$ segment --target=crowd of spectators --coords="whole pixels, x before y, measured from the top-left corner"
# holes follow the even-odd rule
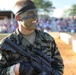
[[[38,29],[48,32],[48,31],[55,32],[69,32],[73,33],[76,32],[76,17],[70,18],[56,18],[54,17],[50,19],[46,18],[42,18],[39,20],[39,24]]]
[[[14,31],[18,26],[18,24],[16,20],[14,19],[11,20],[11,19],[4,18],[6,19],[2,20],[1,19],[0,26],[0,33],[10,33]]]
[[[38,29],[46,32],[52,31],[50,32],[69,32],[73,33],[76,32],[76,17],[70,18],[57,18],[54,17],[50,18],[40,18],[38,22]],[[18,24],[16,20],[15,19],[11,20],[8,20],[6,17],[2,22],[1,24],[0,22],[0,33],[10,33],[14,31],[18,26]]]

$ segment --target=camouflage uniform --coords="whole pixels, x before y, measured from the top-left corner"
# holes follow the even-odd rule
[[[59,72],[60,74],[61,75],[63,74],[64,64],[63,66],[63,61],[57,47],[55,42],[53,38],[54,37],[52,37],[48,34],[44,32],[37,30],[35,30],[36,34],[36,37],[33,45],[28,42],[25,38],[24,39],[21,33],[20,33],[18,29],[17,28],[15,32],[14,32],[9,36],[7,37],[10,39],[22,48],[25,49],[27,49],[28,52],[30,50],[28,49],[35,50],[37,49],[40,50],[45,54],[48,56],[53,58],[57,61],[59,62],[54,64],[54,66],[52,63],[52,66],[55,70]],[[0,57],[1,55],[0,62],[0,75],[9,75],[10,66],[11,66],[15,64],[23,61],[24,60],[28,61],[27,60],[27,58],[22,56],[21,54],[12,52],[11,51],[3,50],[5,51],[0,50]],[[34,47],[31,48],[28,46],[32,45]],[[31,54],[33,54],[32,51]]]

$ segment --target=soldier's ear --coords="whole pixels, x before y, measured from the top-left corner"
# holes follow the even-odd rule
[[[15,16],[16,20],[21,21],[21,20],[20,16],[16,14]]]

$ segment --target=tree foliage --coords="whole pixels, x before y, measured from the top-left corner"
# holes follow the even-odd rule
[[[43,0],[33,0],[37,7],[38,8],[40,8],[45,9],[43,10],[49,12],[51,9],[53,5],[51,1],[45,0],[47,1]]]
[[[76,4],[75,4],[73,5],[72,6],[69,10],[70,12],[70,14],[68,14],[73,16],[76,15]]]
[[[69,9],[65,9],[63,12],[62,17],[63,17],[66,18],[64,17],[69,17],[69,11],[70,13]]]

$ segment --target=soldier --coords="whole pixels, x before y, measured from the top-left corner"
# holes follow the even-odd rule
[[[58,62],[56,63],[52,63],[51,65],[54,70],[54,72],[58,72],[60,74],[58,75],[62,75],[63,74],[64,64],[63,66],[63,61],[57,46],[53,37],[47,33],[46,33],[42,31],[37,30],[38,20],[37,8],[36,7],[34,3],[32,2],[34,1],[28,0],[18,0],[15,5],[14,8],[15,8],[14,13],[15,13],[15,17],[17,20],[19,25],[17,29],[7,37],[8,38],[13,42],[17,44],[19,46],[25,50],[26,49],[28,53],[29,51],[31,55],[33,55],[32,50],[39,50],[49,57],[54,58],[52,59],[56,59],[54,60]],[[27,57],[22,56],[21,54],[12,52],[13,51],[8,50],[4,49],[6,50],[0,50],[0,75],[38,75],[41,73],[36,72],[34,67],[32,67],[32,66],[29,62],[27,58]],[[5,38],[1,41],[1,45],[2,43],[2,42],[7,38]],[[55,75],[51,73],[50,73],[50,75]]]

